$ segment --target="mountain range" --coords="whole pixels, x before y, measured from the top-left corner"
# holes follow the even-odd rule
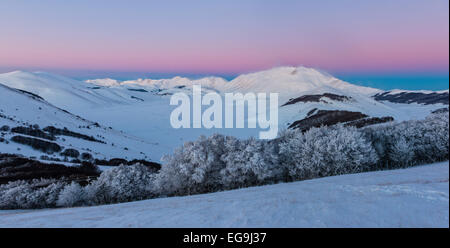
[[[0,74],[0,153],[13,153],[45,160],[61,160],[75,163],[86,158],[102,160],[121,159],[129,160],[136,159],[159,161],[163,155],[171,152],[186,141],[197,139],[201,135],[209,135],[216,132],[243,138],[256,135],[259,130],[246,128],[242,129],[173,129],[170,125],[169,116],[175,106],[169,105],[170,96],[178,92],[192,94],[192,85],[201,84],[204,92],[230,93],[261,93],[279,93],[279,128],[297,128],[305,131],[314,126],[331,125],[338,123],[360,127],[395,121],[424,118],[433,111],[448,111],[449,90],[429,91],[384,90],[354,85],[341,80],[319,70],[305,67],[278,67],[268,70],[241,75],[230,81],[217,77],[208,77],[194,80],[183,77],[176,77],[169,79],[142,79],[122,81],[107,78],[81,81],[45,72],[31,72],[17,71]]]

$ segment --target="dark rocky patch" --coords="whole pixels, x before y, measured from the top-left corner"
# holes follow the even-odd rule
[[[448,108],[443,108],[437,109],[431,112],[431,113],[436,114],[447,113],[449,112],[449,108],[447,107]]]
[[[293,129],[299,129],[304,132],[314,127],[327,126],[331,126],[340,123],[344,123],[357,120],[368,117],[368,116],[360,112],[356,112],[336,110],[318,110],[317,113],[304,119],[293,122],[289,127]]]
[[[96,159],[95,158],[94,163],[98,165],[111,166],[118,166],[122,164],[127,164],[128,162],[127,160],[119,158],[114,158],[109,160],[104,160]]]
[[[345,126],[353,126],[357,128],[361,128],[366,126],[390,122],[394,121],[394,118],[389,116],[385,116],[387,117],[374,117],[366,118],[358,120],[352,121],[346,123]]]
[[[86,135],[71,131],[66,128],[62,129],[51,126],[49,126],[43,129],[43,130],[49,133],[54,136],[61,135],[65,136],[69,136],[94,142],[104,143],[106,143],[102,141],[94,138],[94,137]],[[99,124],[95,122],[94,126],[99,127]]]
[[[88,163],[83,163],[79,166],[67,166],[55,163],[48,164],[32,159],[22,157],[18,155],[10,154],[0,154],[0,184],[5,184],[11,181],[22,180],[28,180],[44,178],[49,179],[59,179],[63,178],[66,180],[75,180],[81,184],[86,184],[89,180],[97,178],[100,173],[98,169],[95,165]]]
[[[37,150],[44,152],[51,153],[56,152],[60,152],[62,149],[58,144],[51,142],[35,138],[28,137],[17,135],[19,136],[12,136],[11,141],[22,144],[30,146],[34,149]]]
[[[289,100],[289,101],[282,105],[283,106],[294,104],[300,102],[323,102],[327,103],[321,98],[327,98],[335,101],[339,101],[341,102],[345,101],[349,101],[353,98],[346,96],[338,95],[330,93],[323,93],[325,94],[317,95],[305,95],[297,98],[293,98]]]
[[[136,89],[128,88],[129,91],[144,92],[149,92],[147,90],[143,89]]]
[[[118,166],[122,164],[127,164],[128,162],[127,160],[119,158],[114,158],[109,160],[109,164],[112,166]]]
[[[449,104],[449,92],[439,93],[429,93],[429,94],[417,92],[403,92],[395,94],[391,94],[390,95],[391,91],[387,91],[385,92],[376,94],[372,97],[378,101],[387,101],[395,103],[416,103],[428,105],[429,104],[439,104],[437,103],[445,104]]]
[[[36,137],[54,141],[55,140],[55,136],[52,135],[45,132],[41,130],[37,127],[29,127],[19,126],[11,129],[11,132],[23,134]]]
[[[128,161],[124,159],[120,158],[113,158],[109,160],[99,159],[95,159],[93,164],[105,166],[110,166],[129,165],[133,165],[137,163],[140,163],[148,167],[154,171],[155,172],[159,171],[161,167],[160,163],[152,162],[140,159],[135,159]]]
[[[311,110],[307,113],[307,117],[308,117],[317,111],[317,108],[315,108]]]
[[[135,99],[141,101],[145,101],[141,98],[135,97],[136,96],[131,96],[132,99]]]
[[[150,161],[134,159],[135,160],[128,161],[127,165],[132,165],[138,163],[140,163],[146,166],[154,172],[158,172],[161,168],[161,164],[154,162],[150,162]]]
[[[18,90],[20,92],[21,92],[33,98],[33,99],[44,100],[42,97],[34,93],[19,89],[15,89]]]
[[[156,94],[162,96],[172,95],[172,93],[158,93],[160,94]]]

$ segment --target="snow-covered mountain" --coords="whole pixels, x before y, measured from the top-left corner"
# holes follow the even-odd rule
[[[224,79],[219,77],[207,77],[193,80],[183,77],[176,77],[169,79],[160,79],[156,80],[150,79],[142,79],[122,81],[122,82],[108,78],[102,79],[86,80],[87,83],[91,83],[100,86],[107,86],[111,87],[118,86],[141,86],[151,90],[158,89],[164,90],[171,89],[175,89],[192,88],[193,85],[202,85],[203,88],[223,93],[228,92],[237,92],[246,93],[250,92],[257,93],[263,92],[268,93],[279,93],[282,98],[287,98],[301,94],[308,94],[329,93],[342,94],[349,93],[365,95],[371,95],[382,92],[382,90],[354,85],[338,79],[330,75],[315,69],[303,67],[278,67],[269,70],[241,75],[230,81]]]
[[[73,112],[78,111],[83,112],[85,108],[92,108],[107,107],[113,105],[132,104],[139,101],[139,92],[129,92],[124,88],[117,89],[112,87],[106,89],[90,83],[86,83],[62,76],[44,72],[33,72],[15,71],[8,73],[0,74],[0,83],[9,87],[28,91],[40,96],[50,103]],[[133,95],[137,95],[136,98],[132,98]]]
[[[115,130],[109,127],[103,126],[96,122],[88,120],[57,107],[49,103],[39,96],[30,92],[11,88],[5,85],[0,84],[0,122],[1,132],[0,153],[15,153],[38,158],[42,156],[52,159],[81,158],[81,154],[86,153],[97,159],[109,159],[113,158],[159,160],[153,157],[153,152],[160,154],[160,147],[136,137]],[[63,153],[69,149],[75,150],[80,154],[77,156],[68,156]]]
[[[349,93],[367,95],[378,93],[380,90],[372,88],[353,85],[338,79],[330,75],[311,68],[301,67],[279,67],[264,71],[239,76],[233,80],[223,89],[228,92],[256,92],[279,93],[283,98],[296,96],[300,94],[314,94],[329,93],[342,94]]]
[[[404,120],[415,117],[422,118],[437,108],[435,104],[445,108],[446,103],[442,101],[438,102],[433,102],[432,106],[422,106],[420,101],[418,105],[407,105],[391,104],[390,100],[379,96],[387,93],[391,94],[398,91],[385,92],[378,89],[354,85],[338,79],[328,74],[315,69],[303,67],[277,67],[269,70],[242,75],[230,81],[215,77],[210,77],[197,80],[190,80],[186,78],[178,77],[160,80],[142,79],[111,83],[110,79],[89,80],[88,82],[100,85],[110,85],[126,87],[143,87],[151,92],[158,92],[164,94],[169,94],[180,91],[189,93],[193,84],[201,84],[204,89],[224,93],[228,92],[255,93],[263,92],[268,93],[279,93],[279,104],[284,105],[280,109],[280,126],[285,126],[297,120],[305,118],[313,110],[344,110],[362,113],[374,117],[390,116],[397,120]],[[346,100],[333,99],[325,96],[319,101],[298,101],[293,104],[285,104],[291,100],[304,96],[319,96],[324,94],[332,94]],[[447,91],[438,92],[441,98],[449,95]],[[393,101],[396,103],[418,103],[414,101],[406,102]],[[429,94],[434,92],[428,91],[419,93]],[[412,111],[416,114],[411,115]]]
[[[304,129],[315,125],[347,122],[357,126],[380,123],[395,120],[421,119],[436,110],[448,107],[448,91],[432,92],[383,91],[378,89],[354,85],[336,78],[319,70],[303,67],[279,67],[268,70],[242,75],[230,81],[217,77],[209,77],[198,79],[191,79],[184,77],[176,77],[169,79],[144,79],[121,81],[113,79],[91,79],[83,82],[58,75],[42,72],[28,72],[18,71],[0,74],[0,84],[7,86],[0,89],[3,95],[1,108],[5,110],[7,116],[15,116],[22,121],[44,127],[53,123],[62,127],[66,126],[76,131],[78,126],[86,126],[75,118],[64,115],[60,117],[50,114],[56,111],[48,110],[45,118],[38,112],[30,112],[16,113],[15,109],[31,109],[46,102],[47,105],[60,108],[86,119],[137,137],[150,145],[136,145],[136,151],[145,152],[150,159],[159,160],[162,155],[170,153],[186,141],[197,139],[199,135],[209,135],[213,133],[220,133],[243,138],[257,135],[260,129],[173,129],[170,125],[170,113],[176,106],[169,106],[170,96],[177,92],[192,94],[192,85],[200,84],[204,92],[217,92],[221,94],[232,92],[249,93],[279,93],[279,129],[292,127]],[[129,139],[113,138],[115,134],[101,133],[107,139],[113,139],[106,143],[125,144]],[[43,98],[38,101],[10,88],[19,89]],[[104,151],[104,157],[110,157],[114,154],[132,157],[131,152],[121,153],[112,152],[108,154]],[[97,131],[83,130],[89,135],[97,135]],[[2,125],[4,120],[0,119]]]

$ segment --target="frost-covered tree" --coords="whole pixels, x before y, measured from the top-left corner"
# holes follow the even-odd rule
[[[388,155],[390,159],[394,164],[403,165],[410,165],[414,158],[414,151],[410,148],[412,148],[410,142],[408,142],[406,137],[402,136],[401,136],[396,139],[392,141],[392,145],[388,151]]]
[[[78,183],[74,182],[72,182],[72,183],[64,187],[64,188],[60,193],[58,197],[58,199],[56,203],[57,206],[66,207],[80,206],[85,204],[86,203],[87,197],[86,193],[83,187],[81,187]]]
[[[37,208],[56,207],[57,198],[60,192],[64,187],[64,183],[45,179],[35,180],[30,182],[24,181],[16,181],[0,186],[0,209],[15,209],[20,208],[24,209]]]
[[[416,139],[413,145],[416,158],[415,159],[419,162],[433,162],[437,161],[448,160],[449,152],[449,116],[448,112],[446,113],[436,114],[432,114],[424,120],[420,121],[415,121],[420,124],[418,128],[414,128],[415,131],[420,133],[423,135],[416,135]]]
[[[0,208],[4,209],[8,209],[25,208],[28,206],[28,202],[27,198],[32,192],[31,188],[27,182],[23,181],[14,181],[16,182],[11,182],[7,184],[0,187],[0,196],[1,194],[0,203]]]
[[[201,137],[196,141],[186,143],[169,156],[165,157],[165,163],[158,173],[140,164],[129,166],[122,165],[102,172],[98,179],[83,187],[75,183],[67,185],[64,179],[59,180],[47,179],[11,182],[0,186],[0,208],[4,209],[91,205],[122,202],[172,195],[185,195],[210,192],[279,182],[305,179],[374,170],[396,168],[437,161],[448,160],[449,154],[449,124],[448,113],[431,115],[424,120],[415,120],[371,126],[362,129],[340,126],[313,128],[303,133],[297,130],[283,130],[277,139],[268,141],[253,139],[242,140],[217,134],[209,137]]]
[[[128,166],[122,165],[105,171],[94,181],[85,188],[86,192],[87,201],[90,204],[98,204],[122,202],[145,199],[149,198],[154,194],[153,181],[153,174],[151,170],[142,164],[138,163],[138,164]]]
[[[186,142],[183,146],[179,148],[171,155],[163,158],[166,163],[162,167],[156,179],[156,184],[160,193],[164,195],[181,195],[210,192],[216,191],[222,189],[220,172],[225,166],[223,162],[220,158],[224,151],[224,144],[225,136],[216,134],[207,138],[202,135],[197,141],[191,142]]]
[[[278,155],[276,145],[274,142],[270,142],[259,140],[252,138],[242,141],[235,138],[227,137],[225,148],[225,152],[221,157],[225,164],[225,168],[221,170],[222,183],[224,187],[229,189],[276,182],[283,180],[284,170],[283,166],[278,163]]]
[[[295,130],[291,138],[287,139],[280,143],[280,160],[283,161],[289,170],[290,176],[295,180],[343,174],[348,173],[354,173],[369,170],[371,165],[375,163],[378,158],[376,152],[360,131],[353,127],[346,127],[340,125],[332,127],[313,128],[304,133]]]
[[[57,200],[60,193],[64,188],[66,184],[63,180],[58,182],[54,182],[45,187],[39,188],[32,194],[35,203],[34,206],[29,208],[41,208],[56,207],[57,205]]]
[[[449,152],[449,129],[448,112],[441,114],[432,114],[424,120],[413,120],[396,123],[381,125],[372,127],[368,127],[363,130],[367,138],[371,141],[373,146],[376,150],[380,158],[379,169],[402,167],[445,160],[448,160]]]

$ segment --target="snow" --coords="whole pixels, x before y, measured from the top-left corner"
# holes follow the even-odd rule
[[[398,121],[413,119],[423,119],[434,110],[449,106],[441,104],[426,105],[416,104],[401,104],[375,101],[371,96],[382,91],[377,89],[353,85],[313,68],[299,67],[278,67],[263,71],[241,75],[230,81],[217,77],[207,77],[193,80],[185,77],[176,77],[168,79],[142,79],[123,81],[112,79],[95,79],[82,82],[61,76],[43,72],[30,72],[18,71],[0,74],[0,84],[28,91],[37,94],[56,107],[62,108],[93,122],[125,132],[121,134],[146,143],[135,147],[137,151],[146,153],[151,160],[159,161],[162,156],[170,153],[186,141],[197,139],[202,134],[207,136],[216,133],[235,136],[240,138],[257,137],[261,129],[239,129],[174,129],[170,124],[170,114],[175,107],[169,105],[170,95],[177,92],[192,94],[192,85],[201,84],[204,92],[217,92],[221,94],[232,92],[248,93],[246,92],[279,92],[279,116],[278,129],[287,128],[290,123],[305,118],[308,112],[315,108],[322,110],[343,110],[360,112],[375,117],[391,116]],[[326,102],[299,102],[293,105],[281,106],[290,99],[309,94],[322,94],[331,93],[352,97],[351,101],[334,101],[328,98]],[[12,105],[6,115],[16,115],[13,106],[30,106],[26,103],[22,103],[17,100],[13,103],[5,96],[2,104]],[[31,121],[41,118],[38,124],[43,121],[38,112],[23,113],[22,118]],[[56,119],[50,114],[45,116],[49,123],[57,123],[62,126],[69,125],[64,118]],[[124,151],[109,153],[101,152],[106,157],[111,157],[113,153],[123,155]],[[112,143],[123,143],[124,139],[115,139]],[[9,152],[14,152],[17,147],[7,148]],[[130,154],[129,158],[138,156]],[[256,120],[246,120],[247,123]]]
[[[291,183],[287,183],[200,195],[165,198],[102,206],[60,209],[28,210],[8,210],[0,211],[0,227],[444,227],[449,228],[449,161],[440,163],[405,169],[364,173],[331,177]]]
[[[101,79],[85,80],[86,83],[93,84],[100,86],[108,86],[106,87],[115,86],[119,86],[120,84],[117,80],[109,78],[104,78],[106,79]]]
[[[276,92],[287,97],[297,94],[339,93],[346,94],[343,92],[368,95],[380,92],[380,90],[372,88],[353,85],[338,79],[330,75],[323,73],[316,69],[303,67],[278,67],[269,70],[242,75],[232,80],[224,91],[233,92]]]
[[[0,84],[0,121],[0,126],[7,125],[11,127],[20,126],[25,126],[37,124],[42,128],[49,126],[53,126],[62,129],[65,127],[72,131],[95,137],[106,143],[92,142],[72,137],[60,137],[54,142],[66,148],[74,148],[81,152],[87,152],[92,154],[95,158],[104,159],[108,159],[120,157],[128,160],[135,159],[159,160],[162,153],[161,147],[155,144],[127,134],[102,126],[96,127],[93,122],[76,116],[70,113],[64,111],[45,101]],[[49,155],[23,145],[13,142],[6,143],[0,141],[0,153],[18,153],[39,158],[42,155]],[[3,137],[8,140],[16,134],[6,133]],[[9,118],[1,118],[1,116],[5,116]],[[89,125],[89,129],[85,127]]]
[[[181,85],[191,90],[193,85],[202,85],[203,88],[222,93],[229,92],[239,92],[243,93],[252,92],[258,93],[262,92],[269,93],[279,93],[284,99],[292,96],[297,97],[298,94],[332,93],[343,94],[349,93],[366,95],[367,96],[382,92],[381,90],[372,88],[359,86],[348,83],[313,68],[299,67],[277,67],[268,70],[241,75],[230,81],[224,79],[219,77],[209,77],[193,80],[183,77],[178,76],[170,79],[144,79],[130,80],[119,82],[108,78],[104,79],[86,80],[87,82],[103,86],[134,86],[138,85],[150,90],[159,89],[171,89]]]

